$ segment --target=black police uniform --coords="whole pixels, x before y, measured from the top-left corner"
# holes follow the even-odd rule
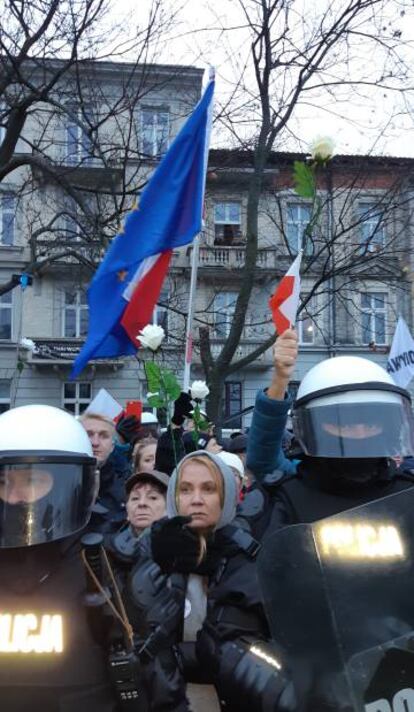
[[[411,473],[399,471],[392,460],[382,458],[374,460],[331,460],[304,456],[303,460],[298,466],[297,475],[281,478],[273,487],[270,520],[268,524],[267,533],[290,524],[314,522],[414,486],[414,477]],[[358,472],[364,473],[364,479],[358,479]]]
[[[54,542],[24,549],[0,550],[0,707],[5,712],[21,712],[29,708],[41,712],[114,712],[118,710],[113,690],[108,681],[106,654],[104,650],[93,638],[83,597],[85,590],[85,571],[80,555],[80,542],[72,539],[70,543]],[[55,636],[50,644],[50,652],[23,652],[17,648],[27,645],[33,647],[34,636],[39,634],[43,616],[61,616],[61,635]],[[32,621],[32,627],[27,627],[19,637],[17,629],[19,620],[15,617],[30,613],[36,616]],[[42,645],[47,648],[48,642],[44,639]]]

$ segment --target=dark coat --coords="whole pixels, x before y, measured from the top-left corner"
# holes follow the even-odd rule
[[[131,466],[124,454],[114,449],[108,459],[100,469],[100,486],[97,501],[93,509],[89,529],[93,531],[104,533],[113,532],[117,531],[125,520],[125,502],[126,498],[125,485],[126,481],[131,474]]]
[[[329,464],[324,472],[316,458],[309,458],[305,457],[295,476],[281,480],[273,492],[271,517],[267,532],[272,532],[279,528],[292,524],[314,522],[365,504],[398,492],[414,485],[414,475],[398,471],[393,463],[384,459],[379,462],[378,474],[365,483],[351,482],[347,483],[343,480],[339,480],[334,474],[329,472]]]
[[[44,712],[82,712],[113,712],[118,711],[114,690],[108,680],[107,665],[107,655],[103,647],[95,641],[88,619],[88,611],[83,601],[86,586],[85,569],[81,559],[79,541],[74,541],[69,548],[64,549],[60,542],[22,549],[2,550],[0,554],[0,565],[2,573],[0,588],[0,609],[2,613],[14,614],[32,611],[39,617],[45,614],[60,614],[63,622],[62,653],[30,654],[9,653],[0,657],[0,687],[1,709],[8,712],[20,712],[25,709],[32,709]]]
[[[219,697],[226,697],[226,710],[244,710],[242,690],[230,676],[246,649],[247,641],[268,640],[268,629],[262,606],[254,558],[236,544],[232,536],[236,528],[229,525],[217,532],[214,540],[209,544],[205,561],[196,573],[205,576],[207,588],[207,616],[195,642],[183,642],[183,625],[186,600],[187,576],[180,573],[164,575],[152,558],[150,536],[144,536],[140,543],[139,559],[132,570],[125,594],[125,598],[130,619],[142,644],[141,657],[147,688],[154,712],[183,712],[189,709],[185,694],[185,683],[192,682],[215,684]],[[262,709],[258,700],[255,710]]]

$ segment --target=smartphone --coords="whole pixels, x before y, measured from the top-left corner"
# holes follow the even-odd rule
[[[134,416],[139,420],[141,419],[142,411],[142,402],[138,400],[130,400],[132,401],[127,401],[125,411],[125,415],[128,416]]]

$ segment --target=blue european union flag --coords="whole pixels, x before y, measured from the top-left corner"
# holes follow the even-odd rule
[[[132,342],[120,322],[128,303],[126,292],[145,259],[190,243],[201,228],[214,85],[214,81],[210,81],[201,99],[158,166],[142,194],[139,205],[133,208],[126,218],[123,229],[113,241],[92,280],[88,292],[89,314],[89,329],[87,339],[73,366],[71,377],[76,377],[83,369],[90,359],[115,357],[134,354],[139,346]]]

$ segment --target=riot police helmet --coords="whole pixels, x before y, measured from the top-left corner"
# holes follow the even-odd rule
[[[313,457],[330,458],[384,458],[414,454],[414,433],[411,400],[408,391],[397,386],[389,374],[378,364],[365,358],[349,356],[341,356],[325,360],[310,369],[301,382],[292,413],[294,432],[306,455]]]
[[[70,414],[60,409],[45,405],[28,405],[9,410],[0,415],[0,549],[33,546],[67,538],[84,528],[88,522],[96,491],[96,463],[88,436],[81,424]]]

